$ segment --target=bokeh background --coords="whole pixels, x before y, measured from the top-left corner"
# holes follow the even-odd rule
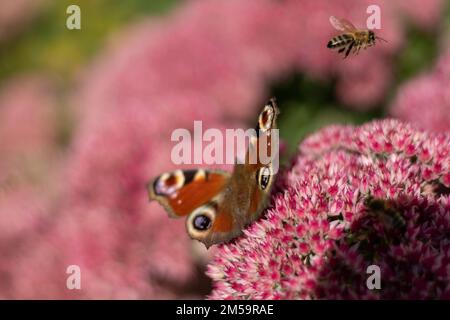
[[[189,240],[184,231],[184,221],[170,220],[159,206],[147,201],[145,183],[159,173],[176,168],[170,160],[172,130],[180,127],[192,129],[194,120],[202,120],[204,127],[224,128],[252,126],[258,111],[267,98],[276,95],[282,112],[279,119],[280,134],[286,146],[283,157],[287,161],[307,135],[330,124],[361,124],[377,118],[394,117],[430,131],[444,132],[450,129],[450,4],[444,0],[190,0],[79,0],[5,0],[0,2],[0,298],[125,299],[203,298],[211,292],[211,281],[205,274],[205,266],[214,253]],[[381,6],[382,29],[376,32],[388,41],[345,60],[325,47],[327,42],[336,33],[328,22],[329,15],[345,17],[358,26],[365,26],[367,8],[371,3]],[[66,9],[72,3],[81,7],[81,30],[67,30]],[[82,290],[68,290],[66,268],[73,264],[81,266]]]

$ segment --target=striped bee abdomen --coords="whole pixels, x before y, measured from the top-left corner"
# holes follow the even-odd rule
[[[336,48],[340,47],[345,46],[354,41],[354,37],[349,33],[345,34],[342,34],[337,36],[333,38],[328,42],[327,47],[333,49],[331,48]]]

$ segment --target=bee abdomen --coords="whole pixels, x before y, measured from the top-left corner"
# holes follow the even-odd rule
[[[343,34],[335,37],[330,40],[327,45],[328,48],[336,48],[347,45],[353,41],[353,37],[351,35],[347,34]]]

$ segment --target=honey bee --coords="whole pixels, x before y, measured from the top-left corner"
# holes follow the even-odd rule
[[[340,31],[345,32],[333,38],[328,42],[327,47],[331,49],[338,49],[338,53],[344,53],[344,60],[351,52],[354,54],[358,54],[361,48],[366,49],[370,47],[375,45],[376,40],[381,40],[387,42],[386,40],[382,38],[375,35],[374,31],[370,30],[357,29],[352,23],[345,19],[341,19],[331,16],[330,18],[330,22],[334,28]]]
[[[369,211],[369,215],[376,217],[383,223],[387,230],[398,229],[402,229],[406,227],[406,220],[402,215],[396,208],[395,204],[391,200],[372,198],[374,197],[370,196],[364,201]]]

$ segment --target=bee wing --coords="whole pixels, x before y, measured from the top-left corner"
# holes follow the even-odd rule
[[[340,31],[349,32],[353,32],[357,30],[355,26],[349,21],[345,19],[341,19],[334,16],[330,16],[329,20],[332,26],[336,29]]]

